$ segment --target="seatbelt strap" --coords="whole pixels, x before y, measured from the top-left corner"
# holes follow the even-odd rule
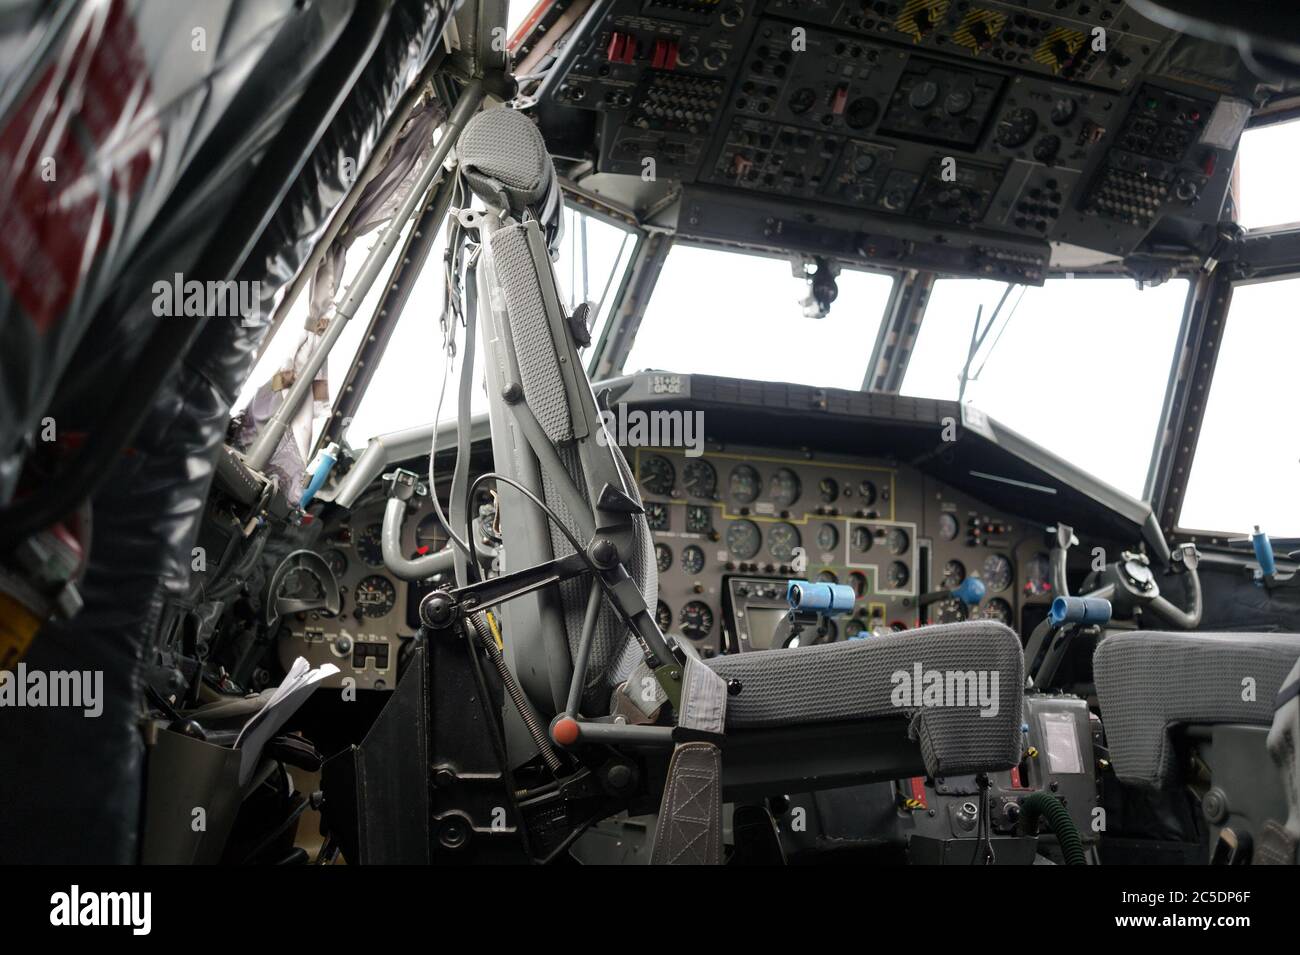
[[[1288,817],[1284,824],[1268,819],[1259,834],[1255,858],[1257,864],[1300,865],[1300,659],[1284,681],[1276,699],[1274,718],[1266,740],[1266,745],[1279,773],[1288,806]]]
[[[693,647],[683,647],[685,658],[680,705],[677,715],[677,731],[683,741],[677,743],[669,765],[650,862],[659,865],[716,865],[722,863],[721,772],[721,752],[717,744],[725,727],[727,688],[725,681],[705,665]]]
[[[465,282],[466,318],[466,330],[457,400],[457,452],[450,493],[448,516],[452,529],[458,534],[464,532],[469,504],[466,500],[470,465],[470,418],[476,341],[477,315],[477,263],[471,263],[467,270]],[[453,548],[453,557],[457,586],[465,586],[471,582],[469,575],[469,559],[457,548]],[[476,549],[472,537],[465,542],[472,552]],[[430,488],[430,495],[437,493],[434,488]],[[438,425],[434,422],[435,434]]]

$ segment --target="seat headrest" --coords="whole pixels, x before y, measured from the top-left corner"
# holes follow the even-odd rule
[[[533,122],[521,112],[503,106],[480,112],[469,121],[461,135],[458,148],[462,172],[473,193],[491,206],[507,209],[517,217],[527,209],[544,221],[559,210],[555,170],[541,134]]]

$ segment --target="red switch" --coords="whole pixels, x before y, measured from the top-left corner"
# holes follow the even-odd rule
[[[611,34],[610,41],[607,51],[607,58],[609,62],[630,64],[634,61],[636,45],[635,38],[623,33],[615,32]]]
[[[655,40],[652,57],[652,66],[657,69],[670,70],[676,69],[678,48],[675,41],[661,38]]]
[[[840,84],[834,91],[832,99],[832,112],[836,115],[842,115],[846,108],[849,89],[846,84]]]

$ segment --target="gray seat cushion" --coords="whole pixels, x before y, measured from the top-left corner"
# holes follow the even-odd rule
[[[729,730],[877,718],[904,714],[912,718],[911,733],[919,742],[927,770],[932,776],[956,775],[1009,768],[1020,760],[1023,682],[1023,657],[1019,638],[1008,628],[995,622],[973,621],[930,626],[868,639],[723,656],[706,662],[723,679],[740,681],[740,691],[727,699],[726,725]],[[942,694],[925,695],[925,689],[936,687],[934,673],[942,674]],[[921,692],[912,693],[919,667]]]
[[[1100,643],[1094,655],[1094,675],[1102,718],[1114,770],[1123,782],[1162,787],[1170,781],[1174,756],[1168,731],[1176,725],[1237,723],[1267,726],[1272,722],[1275,696],[1300,654],[1300,634],[1273,634],[1138,631],[1111,634]]]

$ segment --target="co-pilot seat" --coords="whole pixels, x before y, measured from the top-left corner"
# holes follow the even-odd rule
[[[866,640],[733,655],[704,661],[681,639],[668,668],[652,652],[664,643],[651,612],[657,597],[657,573],[651,538],[632,471],[606,432],[577,348],[587,333],[580,316],[567,316],[561,306],[547,249],[560,215],[555,171],[536,126],[522,113],[498,107],[481,113],[468,124],[458,146],[461,173],[487,212],[461,213],[461,221],[479,236],[482,251],[476,263],[477,347],[484,348],[495,470],[537,496],[567,528],[568,535],[511,484],[498,483],[504,574],[576,554],[571,534],[602,567],[603,588],[594,588],[592,573],[579,575],[501,605],[506,660],[537,712],[560,743],[604,742],[673,748],[654,853],[655,861],[718,862],[721,854],[721,798],[813,789],[926,772],[937,777],[1007,769],[1021,758],[1022,650],[1016,633],[993,621],[940,625]],[[997,705],[981,715],[976,705],[914,709],[893,705],[891,674],[929,670],[998,673]]]

